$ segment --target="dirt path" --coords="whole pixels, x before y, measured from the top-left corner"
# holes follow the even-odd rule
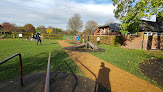
[[[140,79],[137,77],[129,73],[114,66],[109,63],[106,62],[86,52],[81,52],[75,51],[65,50],[72,59],[80,68],[86,76],[94,80],[96,80],[107,88],[111,90],[113,92],[163,92],[161,89],[153,85],[148,83],[147,81]],[[62,41],[58,41],[61,46],[63,47],[67,47],[72,46],[72,45],[66,42]]]

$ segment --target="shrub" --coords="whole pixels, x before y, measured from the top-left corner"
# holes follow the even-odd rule
[[[121,46],[122,45],[124,40],[122,36],[108,35],[110,36],[99,36],[100,38],[100,43],[103,44],[114,46]],[[92,41],[95,43],[97,43],[97,40],[96,40],[98,36],[92,36]],[[88,37],[91,38],[91,36]]]
[[[5,38],[13,38],[13,35],[14,33],[14,37],[17,38],[18,38],[18,32],[13,32],[13,34],[10,32],[9,32],[5,33],[4,39]],[[23,37],[24,38],[32,38],[32,33],[28,32],[24,32],[22,33]]]
[[[46,39],[63,39],[63,34],[42,34],[43,38]]]

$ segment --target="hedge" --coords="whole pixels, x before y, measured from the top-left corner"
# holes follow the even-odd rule
[[[12,32],[6,32],[4,37],[2,38],[13,38],[13,35],[14,33],[14,38],[18,38],[18,33],[20,32],[13,32],[13,33],[12,35]],[[23,39],[24,38],[32,38],[32,33],[26,32],[22,32]]]
[[[110,36],[99,36],[100,37],[100,44],[103,44],[115,46],[119,46],[123,44],[124,40],[122,36],[108,35]],[[92,36],[92,40],[94,43],[97,43],[97,37],[99,37],[95,35],[96,36]],[[91,37],[91,36],[89,36],[89,40]]]
[[[42,37],[45,39],[63,39],[63,34],[44,34],[46,33],[42,34]]]

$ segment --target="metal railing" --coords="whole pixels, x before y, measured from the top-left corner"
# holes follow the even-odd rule
[[[46,76],[45,83],[44,92],[50,92],[50,62],[51,52],[49,52],[49,55],[47,67]]]
[[[23,79],[22,75],[23,77],[22,72],[22,60],[21,55],[22,54],[18,53],[14,55],[5,59],[1,61],[0,60],[0,65],[15,57],[19,55],[20,67],[20,76],[21,86],[23,86]]]

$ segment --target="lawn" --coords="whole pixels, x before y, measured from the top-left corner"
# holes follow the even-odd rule
[[[17,53],[20,53],[22,56],[23,71],[23,75],[32,74],[32,73],[41,72],[45,72],[46,70],[48,59],[49,51],[51,51],[51,71],[56,71],[63,72],[72,73],[84,76],[84,75],[78,67],[74,63],[67,54],[58,43],[56,40],[48,40],[44,39],[42,42],[43,45],[36,45],[36,41],[25,40],[19,39],[21,40],[16,39],[12,40],[13,39],[9,39],[7,40],[0,40],[0,61]],[[0,65],[0,81],[3,81],[12,78],[18,77],[19,75],[19,58],[18,56],[12,59],[7,62]]]

